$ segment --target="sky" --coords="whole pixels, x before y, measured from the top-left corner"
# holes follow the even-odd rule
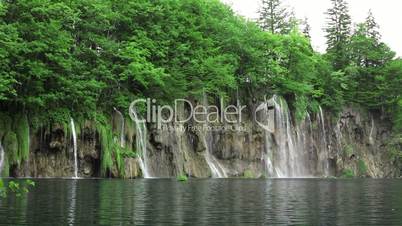
[[[382,35],[382,41],[389,45],[393,51],[395,51],[400,58],[402,55],[402,0],[347,0],[349,7],[351,17],[354,24],[364,21],[367,16],[369,10],[371,9],[380,27],[380,32]],[[311,32],[313,46],[317,51],[324,52],[326,48],[326,42],[324,29],[326,22],[326,15],[324,14],[331,5],[330,0],[282,0],[284,7],[291,9],[295,12],[297,18],[301,19],[308,18],[309,23],[312,27]],[[236,13],[249,19],[254,19],[258,18],[258,8],[259,10],[261,0],[220,0],[223,2],[231,6]]]

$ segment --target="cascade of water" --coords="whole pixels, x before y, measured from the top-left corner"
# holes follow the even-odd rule
[[[320,105],[319,107],[320,115],[319,120],[321,124],[322,132],[323,136],[323,140],[326,147],[327,144],[326,138],[325,123],[323,111]]]
[[[203,141],[206,148],[205,158],[208,165],[211,171],[213,179],[214,178],[226,178],[228,177],[225,169],[224,168],[214,156],[210,153],[211,143],[211,139],[212,139],[209,132],[203,136]]]
[[[307,150],[312,150],[314,142],[313,131],[313,129],[311,117],[309,113],[307,111],[307,117],[306,119],[308,124],[309,134],[309,145],[311,146],[307,147],[309,149]]]
[[[134,121],[136,126],[136,149],[139,155],[138,161],[144,178],[150,178],[151,176],[148,167],[147,146],[146,148],[147,140],[147,131],[145,122],[142,120],[140,118],[135,110],[136,109],[130,108],[130,114],[134,117]]]
[[[123,115],[120,111],[115,108],[114,109],[118,114],[120,117],[121,121],[120,138],[120,144],[121,148],[124,148],[125,146],[125,120]]]
[[[26,169],[28,169],[28,175],[25,175],[29,177],[30,175],[29,176],[30,171],[29,173],[30,165],[30,151],[29,153],[31,143],[30,136],[30,130],[28,126],[28,135],[27,139],[28,149],[28,155],[26,161]]]
[[[2,173],[4,161],[5,155],[3,147],[1,143],[0,141],[0,178]]]
[[[374,124],[374,119],[375,118],[371,117],[371,127],[369,135],[369,142],[372,146],[374,144],[373,133],[375,125]]]
[[[324,174],[327,176],[329,175],[329,168],[328,157],[329,159],[328,152],[328,146],[326,133],[325,126],[325,120],[323,112],[323,110],[320,105],[319,108],[319,118],[318,122],[320,123],[321,127],[321,132],[323,136],[322,142],[322,150],[320,150],[320,161],[323,163],[322,166]]]
[[[276,96],[272,98],[275,108],[275,138],[276,138],[279,151],[277,154],[277,167],[281,170],[277,171],[278,177],[293,177],[293,165],[295,164],[294,153],[293,137],[290,130],[290,116],[287,107],[283,101]]]
[[[225,169],[213,155],[211,152],[212,146],[212,136],[211,132],[208,128],[208,120],[205,120],[206,122],[205,126],[202,131],[199,132],[203,134],[203,141],[206,148],[205,155],[205,159],[211,171],[212,175],[212,177],[217,178],[226,178],[227,174]],[[203,103],[204,107],[208,106],[208,102],[206,94],[204,92]]]
[[[71,117],[70,121],[71,123],[71,128],[73,139],[73,143],[74,159],[74,177],[77,178],[78,178],[78,168],[77,151],[77,139],[75,127],[74,121]]]
[[[268,176],[277,177],[308,177],[313,175],[317,172],[329,176],[329,156],[330,150],[328,146],[324,114],[323,109],[319,108],[319,113],[317,114],[318,130],[321,133],[317,139],[314,136],[312,119],[307,111],[304,120],[293,125],[292,117],[285,99],[274,95],[270,100],[265,101],[267,104],[263,106],[266,110],[268,125],[272,123],[275,125],[273,130],[265,128],[265,146],[266,152],[263,152],[262,156]],[[315,148],[318,148],[318,161],[316,166],[312,161]],[[269,106],[273,106],[275,112],[273,119],[269,118],[274,114],[269,114]]]
[[[275,115],[274,119],[275,129],[273,134],[276,146],[276,150],[271,158],[267,160],[267,162],[273,164],[274,176],[279,177],[295,177],[308,176],[307,163],[304,156],[304,152],[307,141],[307,136],[305,132],[306,123],[305,122],[301,125],[295,126],[292,125],[292,119],[286,101],[281,98],[275,96],[268,101],[274,107]]]
[[[336,125],[334,129],[337,145],[338,150],[341,150],[342,148],[342,144],[341,139],[342,141],[341,123],[341,119],[339,119],[336,124]]]
[[[271,139],[271,134],[274,133],[274,129],[270,129],[270,131],[267,130],[270,126],[275,125],[275,116],[274,114],[271,118],[270,110],[269,109],[271,106],[265,95],[264,100],[265,107],[264,105],[265,110],[265,116],[267,119],[267,128],[264,132],[265,144],[265,152],[262,152],[262,158],[265,164],[265,168],[267,171],[267,175],[270,176],[277,176],[275,171],[272,159],[273,152],[272,154]],[[275,113],[273,112],[271,112],[271,113]]]

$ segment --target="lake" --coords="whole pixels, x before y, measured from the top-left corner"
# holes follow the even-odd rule
[[[348,180],[334,179],[259,179],[255,180],[237,179],[191,179],[186,182],[179,182],[173,179],[139,179],[135,180],[99,179],[78,180],[62,179],[34,179],[36,186],[30,193],[19,198],[12,195],[0,200],[0,225],[190,225],[271,225],[402,225],[402,180],[395,179],[389,180],[359,179]]]

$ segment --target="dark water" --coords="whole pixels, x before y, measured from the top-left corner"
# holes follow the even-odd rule
[[[139,225],[264,225],[402,225],[402,180],[340,180],[310,179],[242,180],[238,179],[212,180],[193,180],[183,183],[168,179],[136,180],[77,180],[46,179],[36,180],[36,186],[33,191],[21,198],[10,196],[4,199],[0,199],[0,225]]]

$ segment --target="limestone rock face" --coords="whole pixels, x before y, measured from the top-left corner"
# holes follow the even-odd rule
[[[167,124],[160,128],[153,124],[147,124],[146,149],[147,167],[152,177],[173,177],[184,175],[201,178],[210,177],[316,177],[341,176],[346,172],[351,172],[354,176],[379,178],[400,176],[399,167],[392,162],[386,149],[387,141],[391,135],[391,125],[378,114],[369,113],[349,106],[336,116],[323,112],[309,116],[303,122],[296,122],[290,112],[274,110],[274,116],[246,114],[241,123],[233,126],[241,130],[231,129],[207,131],[191,130],[197,126],[204,126],[193,122]],[[72,177],[74,173],[74,161],[71,132],[68,126],[52,125],[31,132],[29,161],[10,167],[10,176],[53,177]],[[99,134],[93,122],[87,121],[78,125],[77,139],[78,147],[78,173],[80,177],[101,177],[101,164],[102,154]],[[128,119],[124,119],[114,114],[111,127],[116,137],[114,139],[116,144],[123,142],[122,146],[135,150],[137,136],[134,123]],[[137,156],[124,156],[124,174],[118,172],[116,156],[112,156],[114,165],[105,176],[115,177],[136,178],[143,176]],[[267,131],[255,122],[265,117],[268,123],[272,122],[272,131]],[[220,122],[210,126],[223,126]]]

